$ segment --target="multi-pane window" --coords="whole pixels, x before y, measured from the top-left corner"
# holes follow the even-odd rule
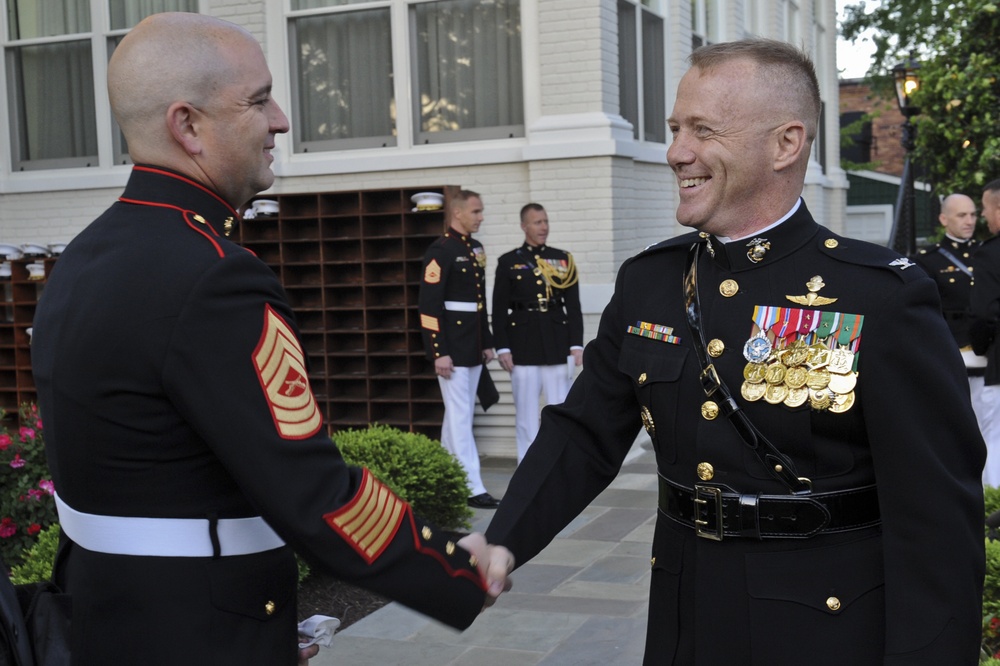
[[[719,13],[716,0],[690,0],[692,28],[692,50],[704,45],[719,42],[719,31],[718,27]]]
[[[97,166],[99,152],[98,125],[110,118],[98,118],[96,98],[107,93],[94,70],[94,49],[105,62],[122,34],[147,15],[163,11],[196,11],[197,0],[1,0],[7,19],[7,33],[3,37],[12,169],[16,171],[72,167]],[[92,13],[92,2],[107,2],[108,26],[92,26],[91,15],[105,16],[103,12]]]
[[[290,15],[294,145],[298,152],[396,145],[400,123],[407,123],[414,143],[504,138],[524,135],[520,0],[439,0],[419,3],[406,0],[378,0],[361,3],[356,0],[293,0]],[[397,63],[409,61],[408,82],[396,72]],[[408,53],[395,54],[393,46],[408,45]],[[402,16],[406,16],[406,25],[400,25]]]
[[[632,124],[634,137],[640,140],[664,143],[666,139],[664,19],[657,0],[618,0],[619,70],[619,95],[620,115]]]

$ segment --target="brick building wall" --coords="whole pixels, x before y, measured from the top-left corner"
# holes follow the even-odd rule
[[[863,79],[848,79],[840,82],[840,114],[854,111],[877,114],[871,121],[872,129],[871,161],[877,164],[872,170],[880,173],[901,176],[906,153],[901,144],[901,126],[905,120],[898,108],[897,101],[893,98],[887,100],[878,96]]]

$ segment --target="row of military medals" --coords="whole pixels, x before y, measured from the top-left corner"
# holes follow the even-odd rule
[[[741,396],[750,403],[762,399],[771,404],[782,404],[794,408],[808,403],[813,410],[841,413],[851,409],[855,400],[854,390],[857,380],[857,352],[864,315],[768,306],[755,306],[753,333],[744,346],[744,356],[748,362],[744,369]]]

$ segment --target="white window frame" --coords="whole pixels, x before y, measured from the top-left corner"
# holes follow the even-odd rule
[[[628,53],[628,65],[636,67],[631,76],[626,71],[626,63],[619,62],[620,82],[619,113],[633,124],[633,136],[637,141],[663,144],[667,143],[666,121],[667,59],[669,34],[667,28],[666,2],[662,0],[618,0],[618,18],[620,22],[630,19],[634,22],[631,27],[635,43],[635,54]],[[662,21],[660,35],[663,42],[659,65],[659,75],[655,83],[647,74],[646,67],[652,64],[646,53],[644,22],[649,19]],[[647,119],[649,93],[658,96],[655,104],[660,106],[659,118]],[[635,98],[627,101],[636,107],[634,119],[627,117],[623,102],[627,88],[634,92]],[[631,16],[625,16],[619,8],[623,5],[630,6]],[[651,92],[647,89],[652,85],[660,90]],[[647,136],[652,132],[658,132],[659,136]],[[654,77],[657,73],[655,67],[651,70]],[[619,36],[624,25],[619,25]]]
[[[368,149],[385,151],[394,148],[409,150],[419,146],[447,143],[463,144],[480,141],[488,142],[524,138],[528,112],[525,101],[521,108],[522,121],[518,124],[471,128],[442,132],[425,132],[420,129],[417,71],[417,45],[412,38],[416,29],[414,8],[422,4],[432,4],[441,0],[374,0],[370,2],[356,1],[341,5],[305,10],[292,11],[290,2],[284,2],[290,8],[283,12],[282,19],[288,44],[286,56],[289,89],[287,111],[295,134],[289,147],[295,157],[308,153],[311,159],[320,159],[344,152]],[[295,133],[296,119],[300,117],[298,87],[300,83],[292,50],[296,41],[292,22],[295,18],[389,8],[389,27],[391,34],[394,121],[394,136],[334,139],[303,144]],[[525,97],[524,49],[522,37],[520,66],[522,71],[520,84],[521,96]],[[525,15],[525,1],[519,0],[521,17]],[[279,71],[272,61],[272,72]]]
[[[3,64],[0,68],[0,90],[4,91],[0,105],[0,127],[7,128],[0,136],[0,193],[39,192],[57,189],[86,189],[118,186],[124,183],[131,169],[129,157],[122,150],[122,137],[112,114],[107,94],[107,65],[112,41],[124,36],[130,29],[111,29],[111,15],[108,0],[76,0],[90,3],[90,32],[44,38],[9,40],[8,11],[9,0],[0,0],[0,47]],[[10,73],[7,66],[7,49],[26,45],[80,40],[89,40],[92,63],[97,146],[96,161],[87,163],[80,161],[86,158],[69,158],[53,160],[50,164],[37,164],[28,169],[15,169],[14,120],[10,113]],[[196,10],[203,13],[205,0],[197,0]]]

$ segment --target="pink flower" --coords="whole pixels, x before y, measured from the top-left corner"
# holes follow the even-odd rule
[[[40,489],[49,495],[54,495],[55,491],[54,489],[54,485],[53,480],[43,479],[39,481],[38,486]]]
[[[0,538],[7,538],[12,536],[16,533],[17,527],[13,520],[9,517],[4,517],[0,523]]]
[[[11,468],[18,469],[23,467],[27,463],[20,456],[19,452],[14,458],[9,464]]]
[[[43,428],[42,420],[39,417],[36,422],[36,427],[40,430],[44,429]]]
[[[27,534],[32,536],[40,532],[42,528],[40,524],[34,523],[27,528]]]
[[[35,438],[37,432],[33,429],[25,426],[22,426],[19,431],[19,434],[22,442],[27,442]]]
[[[7,434],[0,434],[0,451],[5,450],[12,444],[12,438]]]
[[[35,489],[28,489],[28,498],[35,501],[39,501],[43,498],[45,494],[41,490]]]

